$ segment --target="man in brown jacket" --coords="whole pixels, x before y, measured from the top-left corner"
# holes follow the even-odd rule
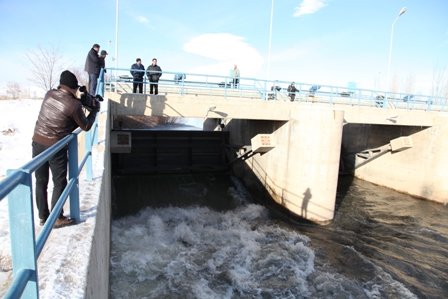
[[[92,110],[86,118],[81,101],[76,96],[78,88],[78,81],[75,75],[69,71],[63,71],[60,77],[60,84],[57,89],[53,89],[47,92],[42,103],[36,124],[34,130],[34,134],[32,140],[32,156],[35,157],[71,133],[79,126],[83,130],[88,131],[94,123],[96,115],[99,110],[99,105]],[[67,167],[68,157],[67,146],[57,153],[47,162],[35,171],[36,183],[36,202],[39,213],[40,225],[44,225],[49,215],[49,209],[47,199],[47,189],[49,178],[49,170],[51,170],[54,186],[52,195],[51,208],[53,209],[63,191],[67,184]],[[74,220],[64,216],[62,210],[60,215],[55,224],[55,227],[59,227],[74,224]]]

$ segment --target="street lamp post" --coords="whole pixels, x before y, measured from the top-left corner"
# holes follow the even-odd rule
[[[267,61],[267,66],[266,75],[265,88],[266,92],[265,93],[265,99],[267,100],[269,96],[267,91],[268,89],[268,85],[270,78],[270,71],[271,57],[272,37],[273,14],[274,8],[274,0],[272,0],[271,5],[270,23],[269,34],[268,54]]]
[[[404,6],[399,12],[394,21],[392,24],[391,29],[390,39],[389,50],[388,62],[387,79],[387,83],[385,83],[389,86],[386,88],[390,89],[390,74],[391,64],[392,48],[394,32],[394,28],[395,24],[398,20],[400,16],[404,14],[407,10],[406,6],[405,8]]]
[[[116,0],[116,8],[115,25],[115,67],[117,70],[118,66],[118,31],[119,13],[119,0]]]
[[[269,82],[270,78],[270,72],[271,56],[272,38],[272,34],[273,18],[274,4],[274,0],[272,0],[271,7],[270,21],[269,38],[268,50],[267,69],[267,79]]]

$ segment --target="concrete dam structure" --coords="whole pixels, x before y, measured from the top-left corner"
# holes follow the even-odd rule
[[[393,109],[337,104],[329,105],[316,102],[306,102],[268,101],[261,99],[208,95],[167,93],[163,95],[151,95],[109,92],[105,94],[109,101],[109,130],[112,192],[112,205],[124,207],[119,198],[131,190],[138,190],[135,196],[137,202],[126,205],[130,213],[139,208],[139,197],[149,191],[122,180],[127,175],[146,175],[158,173],[172,173],[228,170],[241,179],[250,191],[268,197],[279,206],[295,215],[316,223],[325,224],[334,218],[337,185],[339,174],[351,174],[368,181],[419,197],[446,204],[448,197],[448,188],[444,171],[448,163],[448,157],[444,154],[448,148],[448,144],[444,138],[448,132],[446,113],[417,110]],[[191,118],[200,119],[203,125],[203,131],[183,131],[146,130],[163,121],[173,121],[180,118],[185,119]]]
[[[165,193],[154,193],[153,185],[163,190],[178,189],[168,185],[159,184],[157,176],[169,174],[176,185],[182,173],[220,172],[236,174],[253,195],[266,197],[273,203],[289,213],[319,224],[326,224],[334,218],[339,174],[347,174],[412,195],[444,204],[448,203],[448,190],[446,168],[448,164],[447,112],[430,112],[422,110],[388,109],[360,105],[322,104],[312,99],[299,102],[269,101],[257,98],[227,98],[222,96],[165,94],[154,96],[139,94],[109,92],[104,95],[108,100],[108,108],[99,122],[104,129],[104,166],[100,196],[93,208],[96,212],[95,223],[88,234],[91,238],[89,264],[78,266],[86,269],[84,298],[108,298],[110,279],[108,274],[110,265],[111,218],[134,213],[146,205],[156,206],[164,204]],[[149,129],[179,118],[195,118],[202,123],[203,131]]]
[[[174,184],[179,182],[199,193],[180,173],[198,174],[210,172],[236,175],[255,198],[266,198],[274,207],[318,224],[326,224],[334,219],[338,180],[341,174],[347,174],[418,197],[444,204],[448,202],[447,166],[448,134],[448,118],[445,99],[440,103],[438,111],[428,111],[426,102],[417,110],[410,109],[410,102],[395,102],[406,105],[405,109],[380,105],[372,97],[358,98],[346,93],[336,93],[327,98],[323,95],[311,94],[298,97],[298,101],[268,100],[252,88],[247,90],[233,90],[217,87],[203,91],[194,86],[188,93],[178,86],[164,85],[164,94],[154,95],[128,93],[129,83],[120,87],[117,81],[114,90],[105,93],[108,107],[100,123],[104,129],[104,166],[100,197],[93,208],[96,212],[95,223],[89,234],[92,240],[88,265],[78,265],[86,268],[84,298],[108,298],[110,285],[109,270],[111,218],[134,213],[146,205],[155,206],[166,204],[164,191],[180,189],[169,184],[159,183],[158,176],[170,175]],[[176,123],[178,119],[194,119],[201,124],[202,130],[165,130],[159,125]],[[226,189],[218,186],[218,193]],[[159,194],[154,189],[163,190]],[[185,199],[184,193],[179,198]]]
[[[65,285],[67,294],[79,294],[84,298],[108,298],[110,291],[109,269],[111,264],[111,219],[136,213],[146,206],[157,208],[173,204],[183,206],[198,199],[205,203],[218,197],[222,203],[229,197],[214,195],[228,193],[236,175],[254,198],[273,208],[318,224],[327,224],[335,218],[338,193],[338,181],[342,175],[354,176],[408,194],[444,204],[448,203],[448,190],[446,168],[448,164],[447,113],[442,109],[436,111],[375,107],[375,99],[361,100],[345,94],[330,99],[319,95],[301,95],[298,101],[268,100],[255,94],[242,96],[242,90],[217,89],[200,93],[197,89],[185,94],[174,91],[159,95],[133,94],[124,90],[104,94],[106,107],[98,118],[99,134],[93,161],[96,163],[94,180],[79,180],[82,193],[81,218],[85,220],[71,230],[67,229],[67,254],[58,256],[58,264],[65,266],[56,269],[59,280],[53,284],[53,274],[43,275],[43,292],[51,293],[59,282]],[[46,264],[53,264],[55,256],[50,250],[38,258],[44,274]],[[50,248],[60,251],[61,244],[49,244]],[[205,191],[197,182],[206,179]],[[72,273],[83,273],[79,279],[73,279]],[[195,123],[193,128],[178,123]],[[86,258],[72,260],[74,256]]]

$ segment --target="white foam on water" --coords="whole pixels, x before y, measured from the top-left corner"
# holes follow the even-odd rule
[[[307,276],[314,271],[314,253],[307,245],[310,239],[293,231],[287,231],[275,225],[267,225],[268,215],[266,209],[256,204],[249,204],[227,212],[217,212],[205,207],[145,209],[135,216],[114,221],[112,226],[111,287],[113,298],[142,298],[146,296],[152,298],[222,298],[255,297],[263,295],[284,297],[307,294],[308,290]]]
[[[344,246],[344,254],[349,256],[346,267],[364,267],[360,274],[366,271],[373,272],[367,278],[346,276],[330,265],[316,270],[315,261],[315,253],[311,246],[309,238],[295,230],[270,219],[268,211],[260,205],[246,203],[232,210],[219,212],[206,207],[170,208],[147,208],[136,215],[116,220],[112,223],[111,282],[111,298],[310,298],[417,298],[407,288],[350,246]],[[238,190],[231,188],[230,193],[238,195]]]

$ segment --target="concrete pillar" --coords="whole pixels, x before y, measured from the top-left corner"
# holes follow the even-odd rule
[[[411,136],[413,143],[413,147],[399,152],[390,152],[380,157],[369,162],[355,170],[355,176],[361,179],[405,193],[415,196],[444,204],[448,204],[448,172],[446,171],[448,163],[448,142],[447,138],[448,134],[448,125],[447,118],[443,116],[439,118],[435,118],[434,125],[428,128],[415,126],[413,127],[407,126],[399,127],[385,126],[367,127],[359,132],[355,131],[348,133],[345,139],[351,151],[358,150],[354,141],[357,135],[352,135],[356,132],[358,135],[364,134],[366,140],[371,141],[365,143],[365,148],[370,148],[389,143],[389,141],[400,136]]]
[[[271,195],[276,202],[295,214],[317,223],[325,224],[333,219],[334,213],[338,176],[344,112],[310,107],[311,108],[296,110],[291,116],[291,120],[273,133],[276,145],[274,149],[262,156],[257,155],[246,162]]]

